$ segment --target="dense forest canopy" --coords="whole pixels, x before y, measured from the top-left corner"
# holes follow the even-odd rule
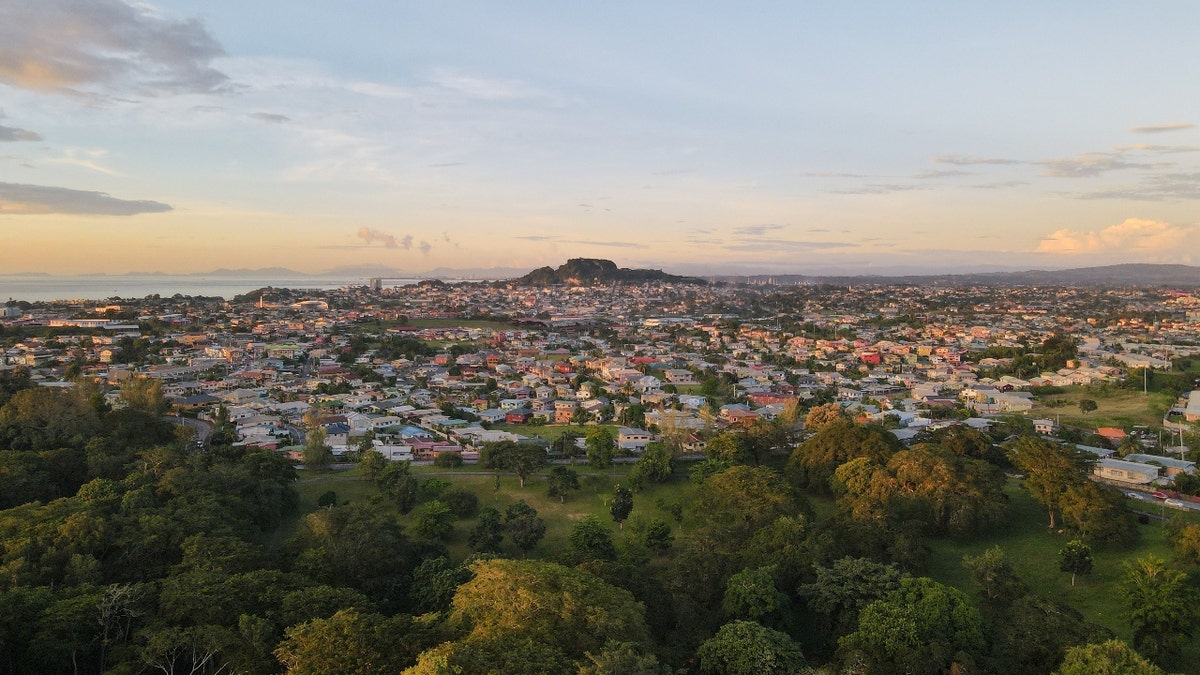
[[[1131,565],[1122,591],[1129,600],[1133,650],[1068,605],[1036,594],[999,547],[963,560],[973,593],[928,576],[933,542],[973,542],[1006,528],[1013,518],[1009,473],[1017,470],[1054,527],[1072,537],[1074,561],[1092,550],[1133,545],[1140,533],[1120,499],[1084,476],[1085,462],[1060,446],[1029,436],[1004,440],[966,429],[928,433],[906,448],[884,430],[825,410],[810,415],[815,433],[795,444],[773,423],[722,432],[705,461],[682,464],[665,444],[653,445],[632,468],[549,466],[546,447],[502,442],[487,447],[479,470],[495,472],[495,489],[461,479],[451,463],[436,477],[365,452],[353,478],[366,497],[344,500],[331,490],[302,510],[295,467],[279,453],[218,442],[203,447],[162,417],[162,394],[150,384],[132,387],[116,409],[88,382],[65,388],[37,387],[19,372],[7,371],[0,380],[0,673],[585,673],[1008,672],[1047,673],[1117,659],[1174,666],[1195,621],[1191,575],[1200,537],[1185,524],[1170,530],[1182,553],[1172,565],[1150,558]],[[586,491],[604,495],[608,516],[554,522],[545,505],[572,505]],[[654,507],[664,518],[643,516],[650,493],[680,498]]]

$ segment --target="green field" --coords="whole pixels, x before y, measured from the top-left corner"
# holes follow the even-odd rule
[[[506,331],[515,328],[512,324],[500,321],[459,319],[453,318],[427,318],[425,319],[412,319],[406,324],[420,328],[474,328]]]
[[[1058,419],[1061,423],[1086,428],[1095,428],[1109,426],[1128,429],[1135,425],[1160,426],[1164,415],[1174,402],[1173,397],[1165,393],[1152,392],[1147,395],[1137,391],[1100,386],[1068,387],[1064,393],[1047,395],[1038,398],[1030,415],[1037,418]],[[1079,402],[1085,398],[1097,402],[1098,410],[1085,414],[1080,411]]]
[[[518,479],[510,474],[500,474],[500,488],[496,488],[495,475],[470,465],[454,471],[433,467],[415,467],[413,472],[422,481],[433,476],[450,479],[454,486],[469,489],[478,496],[480,506],[491,506],[502,512],[510,505],[522,499],[536,510],[547,523],[546,536],[529,555],[538,558],[552,556],[566,549],[567,537],[574,522],[593,514],[614,527],[614,541],[621,542],[623,537],[607,510],[614,486],[620,483],[628,468],[619,466],[603,472],[582,465],[571,467],[579,473],[581,489],[574,492],[563,502],[548,496],[545,475],[528,476],[524,489],[520,487]],[[300,514],[308,513],[316,509],[317,498],[327,490],[334,490],[340,502],[367,500],[378,494],[373,485],[359,478],[354,469],[299,481],[296,486],[300,496]],[[686,476],[677,475],[666,484],[649,486],[634,495],[634,508],[629,521],[662,518],[675,529],[688,530],[691,518],[686,512],[682,525],[676,525],[670,514],[657,506],[657,501],[687,503],[693,488]],[[471,553],[466,538],[476,523],[475,518],[456,521],[454,536],[447,543],[452,555],[459,560]],[[280,543],[293,533],[300,517],[280,529],[277,539]],[[513,557],[521,557],[521,552],[506,540],[503,552]],[[402,514],[397,519],[407,527],[410,518]]]
[[[528,437],[539,437],[552,442],[568,431],[582,435],[586,435],[588,429],[595,425],[561,425],[557,424],[537,425],[518,425],[498,424],[491,427],[493,429],[506,431]],[[618,426],[613,425],[600,425],[610,427],[615,438]]]
[[[1017,481],[1011,481],[1006,490],[1011,500],[1012,520],[1006,528],[968,542],[930,540],[932,551],[928,564],[928,576],[957,587],[977,598],[977,586],[961,562],[964,555],[976,555],[993,546],[1000,546],[1014,566],[1019,576],[1035,594],[1069,604],[1091,621],[1111,629],[1119,639],[1129,642],[1132,638],[1119,590],[1125,573],[1122,563],[1151,554],[1168,561],[1174,557],[1170,545],[1164,538],[1161,522],[1152,519],[1150,525],[1140,525],[1140,541],[1129,549],[1097,546],[1093,548],[1094,568],[1092,574],[1078,576],[1072,588],[1070,574],[1059,571],[1059,552],[1072,537],[1047,530],[1048,517],[1045,511]],[[1184,662],[1200,663],[1200,640],[1194,638],[1184,651]]]

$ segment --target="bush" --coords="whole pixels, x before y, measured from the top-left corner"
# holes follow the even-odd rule
[[[439,478],[430,478],[421,483],[420,488],[421,495],[425,499],[438,499],[442,493],[452,486],[449,480]]]
[[[446,451],[438,454],[433,461],[434,466],[445,468],[457,468],[463,465],[463,458],[461,453],[456,451]]]
[[[439,498],[439,501],[446,505],[455,516],[459,518],[468,518],[474,515],[478,508],[478,497],[472,492],[463,488],[453,488],[443,492]]]

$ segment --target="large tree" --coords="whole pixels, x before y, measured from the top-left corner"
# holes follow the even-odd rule
[[[1155,659],[1172,655],[1177,652],[1185,639],[1191,636],[1198,617],[1195,590],[1189,585],[1186,573],[1167,567],[1166,562],[1152,555],[1125,563],[1125,576],[1121,591],[1124,597],[1133,633],[1133,647]]]
[[[701,672],[707,675],[791,675],[801,672],[808,665],[799,645],[786,634],[761,625],[753,621],[736,620],[722,626],[714,636],[702,644],[697,652]]]
[[[650,638],[642,607],[628,591],[610,585],[586,572],[548,562],[499,560],[475,562],[469,567],[475,576],[459,588],[454,597],[447,628],[465,631],[462,637],[423,654],[415,667],[406,672],[412,675],[432,674],[460,667],[462,672],[547,673],[574,673],[589,660],[586,655],[601,653],[612,641],[647,644]]]
[[[848,659],[860,659],[872,673],[921,673],[938,674],[962,667],[970,668],[985,646],[981,617],[963,592],[927,578],[907,578],[902,580],[900,588],[866,607],[860,612],[857,630],[839,640],[840,648]]]
[[[1147,660],[1128,645],[1118,640],[1113,639],[1100,643],[1080,645],[1069,649],[1055,675],[1166,675],[1162,669]]]
[[[511,472],[518,477],[521,487],[525,487],[525,482],[528,476],[535,471],[547,465],[548,461],[546,448],[528,443],[518,443],[511,441],[499,441],[485,444],[481,452],[480,463],[484,466]]]
[[[1050,529],[1057,527],[1058,515],[1062,508],[1064,496],[1068,490],[1080,485],[1087,480],[1085,472],[1092,464],[1086,454],[1071,447],[1063,446],[1029,434],[1019,438],[1009,449],[1009,457],[1013,464],[1026,475],[1025,484],[1035,499],[1048,509]]]

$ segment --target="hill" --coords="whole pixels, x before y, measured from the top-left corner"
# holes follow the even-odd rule
[[[661,270],[618,268],[614,262],[601,259],[575,258],[568,261],[556,269],[546,266],[534,270],[516,280],[518,284],[536,286],[559,285],[587,285],[617,283],[638,283],[657,282],[688,283],[700,285],[707,284],[704,280],[692,277],[685,277],[666,273]]]
[[[839,284],[872,283],[891,284],[999,285],[1150,286],[1200,287],[1200,267],[1177,264],[1150,264],[1132,263],[1060,270],[1036,270],[958,274],[904,275],[887,276],[863,275],[798,275],[718,276],[718,280],[737,282],[788,284],[828,283]]]

